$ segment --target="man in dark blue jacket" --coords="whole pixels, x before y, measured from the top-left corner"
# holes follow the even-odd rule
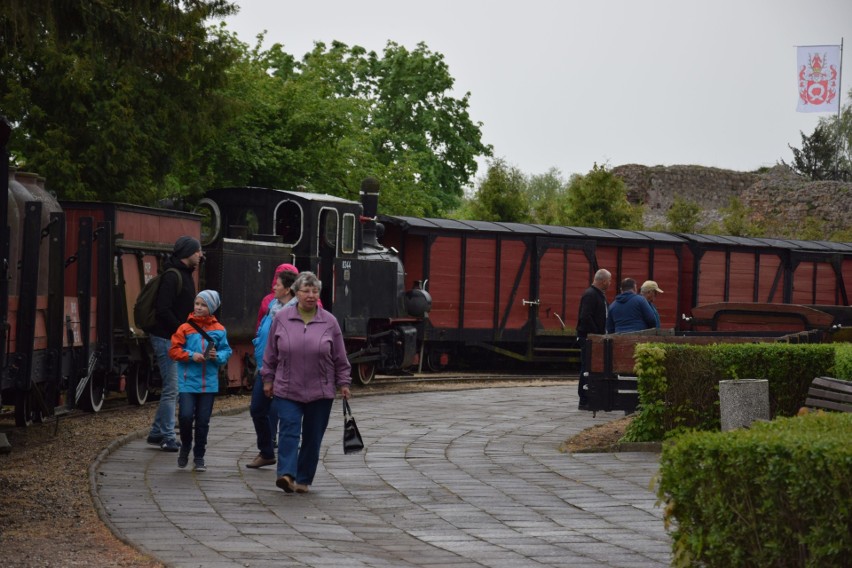
[[[631,278],[625,278],[621,284],[621,292],[610,306],[606,322],[606,333],[621,333],[656,328],[656,318],[653,309],[645,298],[636,292],[636,281]]]

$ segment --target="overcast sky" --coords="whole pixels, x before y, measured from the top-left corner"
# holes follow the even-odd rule
[[[241,8],[240,14],[225,21],[241,40],[254,46],[256,34],[267,30],[265,47],[277,42],[299,59],[318,41],[338,41],[380,52],[389,40],[411,49],[423,41],[431,51],[443,54],[455,81],[455,96],[470,92],[470,116],[482,124],[484,142],[493,145],[494,153],[527,174],[540,174],[555,166],[565,175],[588,172],[594,163],[661,165],[692,164],[746,171],[792,159],[788,143],[800,148],[800,131],[811,135],[821,114],[797,113],[796,45],[844,44],[841,106],[850,103],[846,95],[852,86],[852,0],[435,0],[415,2],[407,0],[320,0],[293,2],[286,0],[234,0]]]

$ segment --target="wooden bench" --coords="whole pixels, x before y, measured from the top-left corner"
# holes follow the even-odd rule
[[[845,412],[852,412],[852,381],[839,380],[829,377],[817,377],[813,381],[808,391],[805,406],[811,408],[817,408]]]

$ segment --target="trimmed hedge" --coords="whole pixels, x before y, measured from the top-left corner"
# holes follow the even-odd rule
[[[845,343],[843,344],[835,344],[836,352],[836,359],[834,375],[831,375],[835,378],[846,380],[852,380],[852,344]]]
[[[674,566],[824,567],[829,566],[850,566],[852,551],[852,414],[820,413],[753,424],[750,429],[725,432],[693,432],[684,434],[663,444],[658,494],[665,503],[665,522],[673,537]]]
[[[628,427],[624,440],[633,442],[656,441],[690,430],[720,430],[720,418],[718,384],[721,380],[744,379],[765,379],[769,381],[770,412],[772,417],[795,415],[804,402],[809,386],[815,376],[833,375],[836,346],[828,344],[757,343],[753,344],[718,344],[703,346],[676,344],[644,343],[636,346],[634,355],[639,394],[639,414]]]

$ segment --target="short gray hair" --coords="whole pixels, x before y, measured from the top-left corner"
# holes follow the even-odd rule
[[[322,289],[322,283],[315,274],[309,271],[305,271],[300,273],[291,287],[294,292],[297,292],[304,287],[316,287],[320,292]]]
[[[608,270],[604,269],[599,269],[594,276],[594,282],[603,282],[607,280],[611,280],[611,274]]]

